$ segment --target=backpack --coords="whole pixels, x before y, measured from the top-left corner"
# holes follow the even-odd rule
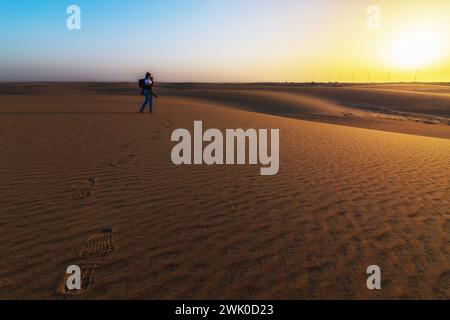
[[[145,79],[140,79],[138,82],[139,87],[142,89],[146,88],[145,87]]]

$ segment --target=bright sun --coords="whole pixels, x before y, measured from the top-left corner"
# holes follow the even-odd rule
[[[400,34],[394,38],[391,48],[390,60],[393,65],[400,68],[409,69],[417,69],[434,63],[440,56],[442,49],[442,40],[436,32],[420,29],[422,30],[410,30]]]

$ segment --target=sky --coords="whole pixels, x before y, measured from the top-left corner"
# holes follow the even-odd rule
[[[269,81],[324,82],[332,81],[349,82],[424,81],[450,81],[450,0],[242,0],[48,0],[0,0],[0,81],[134,81],[150,70],[158,81],[245,82]],[[70,15],[66,11],[71,4],[80,7],[80,30],[68,30],[66,23]]]

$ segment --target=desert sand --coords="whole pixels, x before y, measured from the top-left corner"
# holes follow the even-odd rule
[[[136,112],[141,101],[134,84],[1,84],[0,89],[0,142],[3,150],[0,159],[0,299],[40,299],[356,299],[450,298],[450,125],[450,87],[410,86],[284,87],[241,85],[168,85],[160,87],[154,115]],[[280,173],[275,176],[260,176],[258,166],[174,166],[170,159],[172,130],[179,128],[191,128],[195,119],[212,128],[280,128]],[[71,296],[61,285],[66,266],[78,263],[84,272],[83,291]],[[367,266],[378,264],[382,270],[382,291],[370,291],[366,288]]]

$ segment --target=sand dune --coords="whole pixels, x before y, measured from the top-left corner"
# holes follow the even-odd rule
[[[218,102],[225,103],[227,107],[233,107],[244,110],[276,115],[280,115],[290,117],[295,117],[300,115],[309,116],[340,117],[345,110],[351,110],[345,108],[325,99],[307,95],[267,90],[195,90],[175,92],[169,92],[170,95],[175,96],[199,98]]]
[[[339,104],[357,109],[375,108],[379,112],[387,111],[396,112],[407,112],[446,118],[450,118],[450,85],[401,84],[392,84],[378,85],[341,85],[337,86],[323,85],[303,85],[299,86],[289,85],[263,85],[211,85],[198,88],[198,85],[168,86],[172,89],[174,88],[179,89],[166,92],[172,94],[185,95],[191,91],[204,94],[208,94],[213,90],[230,89],[235,91],[254,90],[264,91],[287,92],[311,96],[332,101]]]
[[[450,100],[450,90],[443,92],[437,92],[436,88],[434,88],[426,90],[408,86],[363,86],[359,87],[348,87],[343,89],[338,99],[345,102],[352,100],[361,103],[365,103],[372,106],[391,111],[406,112],[418,114],[439,116],[446,118],[450,118],[449,98]],[[435,89],[436,91],[431,91]]]
[[[0,185],[0,233],[0,298],[90,299],[125,298],[169,299],[228,298],[319,298],[450,298],[449,237],[450,176],[449,172],[450,140],[347,127],[260,114],[236,109],[234,102],[241,99],[280,100],[279,105],[292,106],[293,94],[244,92],[232,101],[164,96],[157,100],[155,114],[135,113],[141,97],[101,95],[63,96],[0,96],[0,139],[2,147]],[[207,166],[175,167],[170,160],[170,133],[177,128],[192,128],[193,120],[203,120],[205,126],[219,128],[280,128],[280,174],[262,178],[254,166]],[[77,296],[66,294],[60,287],[65,266],[76,263],[86,270],[87,287]],[[366,289],[366,267],[373,264],[381,265],[383,291],[373,292]],[[336,112],[332,105],[313,99],[304,101],[318,112]]]
[[[293,118],[340,124],[351,126],[444,138],[450,138],[450,96],[394,90],[378,89],[353,86],[337,87],[264,87],[260,86],[252,89],[245,87],[241,88],[236,86],[232,89],[224,89],[217,86],[202,88],[193,88],[186,86],[178,90],[171,88],[159,88],[162,94],[172,96],[198,98],[222,104],[238,109]]]
[[[421,93],[443,95],[450,95],[450,84],[430,84],[412,83],[410,84],[380,84],[362,85],[358,85],[358,87],[365,88],[388,90],[410,92]]]

